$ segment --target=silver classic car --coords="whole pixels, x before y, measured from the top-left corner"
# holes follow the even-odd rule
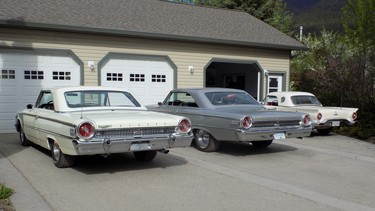
[[[179,89],[171,91],[162,103],[159,103],[158,106],[150,109],[157,111],[180,115],[188,117],[191,121],[197,149],[208,152],[217,150],[222,141],[249,142],[256,147],[268,147],[275,139],[278,140],[288,138],[309,136],[311,132],[310,118],[309,114],[290,112],[268,111],[246,92],[241,90],[222,88],[202,88],[198,89]]]
[[[190,120],[184,117],[149,111],[135,99],[133,95],[123,89],[99,87],[68,87],[42,90],[35,105],[27,105],[27,108],[16,115],[16,128],[19,133],[21,144],[26,146],[32,142],[45,148],[51,150],[53,161],[57,167],[68,167],[73,165],[78,155],[93,155],[97,154],[108,155],[114,153],[133,152],[136,159],[144,161],[149,161],[155,158],[157,151],[167,153],[170,148],[190,146],[193,138]]]

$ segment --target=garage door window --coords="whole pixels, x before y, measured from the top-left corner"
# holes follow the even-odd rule
[[[107,81],[123,81],[123,74],[121,73],[107,73]]]
[[[53,71],[53,80],[71,80],[71,72],[55,71]]]
[[[2,79],[15,79],[15,70],[2,70],[0,77]]]
[[[31,80],[43,80],[44,78],[44,73],[43,71],[29,70],[25,70],[24,73],[24,79]]]
[[[152,82],[166,82],[166,75],[152,75]]]
[[[144,82],[145,80],[145,74],[130,74],[130,81],[133,82]]]

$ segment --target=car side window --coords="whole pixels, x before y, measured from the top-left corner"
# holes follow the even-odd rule
[[[50,110],[54,110],[53,100],[51,92],[41,92],[36,103],[36,108],[41,108]]]
[[[165,105],[173,106],[177,106],[194,107],[198,107],[198,106],[196,102],[192,96],[188,93],[184,92],[175,92],[177,93],[172,93],[169,97],[165,102]]]

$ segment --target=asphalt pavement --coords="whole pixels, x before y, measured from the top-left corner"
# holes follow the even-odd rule
[[[50,206],[27,180],[24,176],[7,158],[0,150],[0,182],[5,184],[8,187],[12,188],[15,192],[11,197],[11,201],[16,210],[17,211],[49,211],[54,210]],[[4,140],[14,140],[15,134],[0,134],[0,144],[4,144]]]
[[[375,210],[375,186],[372,180],[375,170],[375,145],[358,140],[334,134],[327,136],[312,136],[304,140],[292,139],[274,143],[267,149],[256,149],[242,144],[227,144],[216,153],[203,153],[192,148],[174,149],[167,155],[159,154],[153,162],[139,163],[129,155],[122,155],[109,159],[90,157],[82,161],[78,167],[62,169],[55,168],[48,151],[37,147],[23,147],[18,144],[18,134],[0,134],[0,181],[16,191],[10,199],[17,211],[82,210],[144,210],[302,210]]]

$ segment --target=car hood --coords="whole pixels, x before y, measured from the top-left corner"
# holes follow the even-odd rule
[[[120,128],[153,127],[178,126],[177,125],[179,121],[182,117],[174,115],[144,110],[107,110],[103,111],[87,111],[82,113],[78,112],[73,113],[70,115],[82,118],[87,121],[93,122],[98,129]]]

